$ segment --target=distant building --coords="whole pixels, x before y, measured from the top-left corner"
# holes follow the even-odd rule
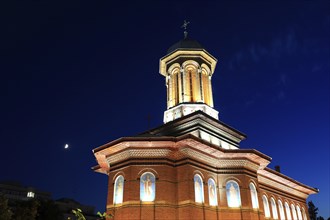
[[[108,175],[107,211],[114,213],[114,220],[135,219],[147,220],[156,219],[162,220],[167,219],[171,220],[176,219],[220,220],[230,219],[261,220],[266,219],[309,220],[308,209],[306,202],[308,196],[319,191],[295,180],[267,167],[271,160],[270,157],[254,149],[240,149],[239,143],[247,136],[219,120],[218,112],[213,107],[213,101],[211,79],[218,61],[196,41],[188,38],[185,32],[185,38],[172,46],[164,57],[160,59],[160,73],[165,77],[167,92],[167,108],[164,114],[164,125],[155,128],[136,136],[120,138],[97,148],[93,150],[95,156],[98,163],[93,169],[98,172]]]
[[[51,199],[51,194],[50,192],[42,191],[36,188],[23,186],[20,182],[10,181],[2,181],[4,182],[0,182],[0,194],[4,195],[9,201],[9,203],[11,203],[17,201],[26,201],[33,198],[47,200]]]
[[[10,181],[4,181],[0,183],[0,195],[2,195],[8,199],[8,203],[12,210],[14,211],[19,201],[27,201],[32,199],[45,200],[52,200],[50,192],[42,191],[35,188],[23,186],[20,182]],[[98,219],[95,213],[95,208],[92,206],[81,204],[73,199],[67,198],[62,198],[54,201],[55,203],[63,214],[64,217],[63,220],[67,220],[68,218],[75,219],[72,210],[81,209],[87,220],[94,220]]]

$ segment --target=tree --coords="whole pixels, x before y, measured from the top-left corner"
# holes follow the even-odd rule
[[[86,219],[82,211],[82,210],[77,208],[76,210],[72,210],[72,211],[76,218],[76,220],[86,220]],[[109,218],[113,218],[113,214],[109,213],[111,214],[108,214],[104,212],[103,214],[99,212],[97,214],[100,218],[97,220],[104,220]],[[68,219],[69,220],[71,220],[70,216]]]
[[[3,220],[10,220],[12,215],[12,213],[8,205],[8,199],[6,198],[2,195],[0,195],[0,219]]]
[[[310,218],[310,220],[317,220],[318,208],[316,208],[312,201],[309,201],[308,204],[308,211]]]
[[[76,209],[78,210],[72,210],[72,211],[76,217],[77,219],[78,220],[86,220],[86,219],[83,214],[81,209]]]
[[[38,212],[38,207],[40,206],[40,202],[37,200],[35,199],[34,199],[27,201],[23,201],[17,202],[17,205],[14,213],[13,220],[36,220],[36,219]]]
[[[317,220],[323,220],[325,219],[321,216],[317,217]]]
[[[37,220],[46,220],[44,219],[51,220],[61,220],[63,219],[63,215],[58,206],[53,200],[40,200],[40,205],[38,209],[38,215],[36,219]]]

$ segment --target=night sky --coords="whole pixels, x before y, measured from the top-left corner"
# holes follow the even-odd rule
[[[15,180],[42,190],[51,192],[54,199],[70,197],[84,204],[95,205],[97,210],[103,211],[106,204],[107,176],[92,171],[91,167],[97,164],[91,149],[124,136],[132,136],[163,123],[163,113],[166,108],[166,94],[165,79],[159,73],[159,59],[166,55],[167,48],[183,38],[183,31],[180,27],[185,19],[189,20],[189,37],[197,40],[219,61],[212,79],[215,108],[219,113],[220,120],[246,134],[249,138],[241,143],[241,148],[254,148],[273,158],[270,168],[280,165],[282,173],[300,182],[320,189],[320,193],[309,197],[319,209],[319,214],[326,218],[330,216],[329,146],[330,60],[330,1],[135,1],[101,1],[9,1],[0,5],[0,72],[1,76],[0,85],[1,106],[0,111],[0,180]],[[64,144],[69,144],[70,148],[65,151]]]

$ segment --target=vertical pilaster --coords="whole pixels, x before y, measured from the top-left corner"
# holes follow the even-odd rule
[[[178,88],[179,94],[178,92],[179,98],[179,103],[182,103],[184,100],[184,82],[183,84],[184,73],[182,69],[181,68],[180,74],[178,78],[178,84],[179,84]]]
[[[208,85],[209,89],[208,87],[209,95],[209,106],[212,107],[213,107],[213,98],[212,89],[211,80],[211,76],[208,76]]]
[[[168,109],[172,107],[173,105],[173,76],[169,75],[168,77],[168,81],[167,85],[168,85],[167,89],[168,93]]]

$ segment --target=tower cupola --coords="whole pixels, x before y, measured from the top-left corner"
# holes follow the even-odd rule
[[[213,74],[217,63],[217,59],[207,52],[201,44],[195,40],[188,38],[186,30],[185,31],[185,38],[176,43],[167,50],[167,55],[160,59],[160,74],[164,76],[166,80],[167,96],[167,109],[164,113],[164,123],[166,123],[199,110],[203,111],[212,117],[218,120],[218,112],[213,107],[213,98],[211,80]]]

